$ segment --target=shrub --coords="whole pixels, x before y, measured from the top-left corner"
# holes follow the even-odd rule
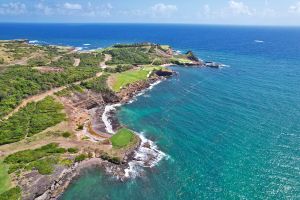
[[[62,135],[64,138],[67,138],[71,136],[71,133],[69,132],[63,132]]]
[[[26,106],[20,110],[8,119],[0,122],[0,145],[10,143],[16,142],[22,140],[26,135],[30,137],[31,136],[59,123],[65,119],[65,115],[60,111],[64,108],[60,103],[56,102],[53,97],[48,97],[38,102],[34,102],[30,103]]]
[[[121,161],[119,157],[112,157],[109,161],[115,164],[121,164]]]
[[[12,154],[8,156],[4,159],[4,162],[10,164],[26,164],[37,160],[50,155],[56,154],[60,154],[65,152],[66,150],[63,148],[58,148],[58,144],[54,143],[50,143],[50,144],[44,146],[40,148],[33,150],[26,150],[17,152]]]
[[[84,126],[85,125],[81,124],[77,126],[77,130],[83,130]]]
[[[136,48],[126,47],[124,48],[115,48],[107,50],[104,52],[112,55],[112,60],[107,62],[109,64],[149,64],[152,62],[144,48],[138,47]]]
[[[84,154],[81,154],[75,157],[75,162],[80,162],[86,159],[88,157]]]
[[[78,148],[69,148],[66,150],[70,153],[77,153],[79,151]]]
[[[31,169],[37,169],[39,173],[45,175],[50,174],[52,173],[54,168],[54,164],[56,164],[58,163],[58,159],[53,157],[49,158],[47,158],[39,160],[36,161],[31,163],[28,168]]]
[[[107,154],[109,153],[102,153],[100,157],[101,159],[106,160],[112,163],[117,164],[121,164],[121,159],[119,157],[113,156],[115,157],[111,157]]]
[[[0,107],[0,117],[4,116],[11,111],[25,98],[31,95],[39,94],[37,93],[48,90],[52,88],[76,82],[77,81],[86,79],[95,75],[96,72],[100,71],[99,67],[74,67],[66,68],[63,72],[57,73],[43,73],[33,68],[25,66],[12,66],[0,73],[0,86],[1,90]]]
[[[12,188],[9,190],[5,192],[0,195],[0,200],[21,200],[21,192],[22,192],[20,187],[16,187]]]
[[[73,161],[69,159],[64,159],[60,161],[60,165],[61,164],[65,166],[70,167],[73,163]]]

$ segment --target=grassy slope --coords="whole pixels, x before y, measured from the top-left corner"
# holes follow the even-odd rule
[[[8,167],[5,163],[4,165],[2,158],[0,161],[0,194],[3,193],[3,192],[8,190],[10,186],[10,179],[8,173]]]
[[[133,143],[134,137],[134,133],[128,129],[124,128],[118,130],[118,132],[110,138],[111,142],[112,142],[112,146],[115,148],[120,148],[127,147],[132,141]]]
[[[53,126],[64,120],[65,120],[65,115],[66,114],[62,113],[63,106],[52,97],[46,97],[46,98],[36,103],[34,102],[29,104],[16,113],[11,117],[7,120],[0,122],[0,145],[16,142],[21,140],[28,136],[28,137],[38,133],[44,130],[49,127]]]

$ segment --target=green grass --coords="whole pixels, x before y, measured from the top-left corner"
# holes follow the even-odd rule
[[[88,157],[84,154],[81,154],[75,157],[75,162],[80,162],[86,159]]]
[[[113,135],[110,139],[113,147],[116,148],[122,148],[126,147],[131,144],[134,140],[135,136],[133,132],[128,129],[124,128],[121,128],[121,129],[117,131],[117,133]]]
[[[12,188],[5,192],[1,194],[0,195],[0,200],[21,200],[21,192],[22,192],[20,187],[16,187]]]
[[[0,160],[0,194],[8,190],[10,186],[10,178],[8,172],[8,168],[9,168],[7,164],[3,163],[3,160]]]
[[[115,80],[112,86],[113,91],[118,92],[123,88],[129,84],[142,80],[146,80],[149,73],[150,72],[155,69],[157,69],[154,67],[147,67],[137,70],[128,71],[120,73],[113,75],[115,76]]]
[[[20,169],[30,170],[34,169],[33,168],[38,170],[40,174],[51,174],[53,170],[53,166],[58,163],[59,159],[58,160],[59,155],[65,153],[67,149],[61,148],[57,145],[59,144],[53,143],[48,144],[37,149],[20,151],[12,154],[8,156],[4,159],[4,163],[8,164],[9,166],[9,173],[12,173]]]

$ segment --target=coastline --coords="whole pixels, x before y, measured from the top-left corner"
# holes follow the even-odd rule
[[[120,164],[115,164],[103,159],[99,156],[87,159],[78,163],[74,163],[71,167],[62,170],[55,180],[47,189],[44,193],[38,195],[33,199],[40,200],[48,200],[57,199],[62,196],[65,191],[71,183],[80,177],[82,171],[91,168],[98,168],[108,175],[113,177],[120,181],[125,181],[129,179],[138,177],[142,175],[145,168],[153,168],[159,161],[168,156],[157,148],[154,142],[144,137],[142,133],[134,132],[139,139],[138,144],[126,150],[123,162]],[[119,122],[116,116],[116,108],[126,104],[132,103],[137,96],[143,95],[146,91],[150,90],[161,82],[166,79],[164,76],[145,80],[144,83],[137,84],[129,89],[130,93],[126,92],[130,97],[124,95],[120,102],[106,105],[102,114],[101,121],[105,124],[107,132],[111,134],[115,134],[115,129],[119,126]]]
[[[131,69],[126,66],[112,66],[107,70],[106,62],[111,61],[112,57],[109,51],[95,52],[103,57],[103,60],[93,60],[101,70],[95,76],[75,82],[73,87],[72,85],[62,86],[59,90],[51,89],[54,91],[50,95],[54,96],[55,100],[61,103],[64,109],[63,112],[69,117],[64,121],[62,126],[50,130],[60,131],[63,130],[72,132],[75,138],[63,139],[58,142],[61,146],[78,149],[76,153],[69,152],[64,155],[64,159],[72,162],[68,164],[56,163],[53,167],[52,173],[46,174],[42,174],[34,167],[30,170],[21,171],[22,175],[13,174],[12,182],[16,185],[21,187],[23,199],[57,199],[66,189],[76,176],[80,176],[80,170],[94,166],[104,166],[104,172],[110,175],[121,181],[141,176],[145,168],[151,168],[168,155],[158,149],[154,142],[144,137],[143,133],[138,133],[127,128],[119,122],[116,113],[117,107],[134,102],[138,96],[142,95],[147,91],[151,89],[164,80],[177,74],[177,73],[167,67],[175,65],[186,66],[203,67],[202,62],[190,51],[183,55],[173,54],[173,49],[160,50],[160,46],[156,44],[147,43],[137,45],[153,47],[152,52],[145,52],[160,59],[163,64],[157,64],[149,66],[133,64]],[[113,86],[113,82],[107,78],[115,78],[114,74],[123,73],[127,75],[133,72],[138,76],[130,82],[122,82],[124,79],[120,78],[121,84],[116,90]],[[94,52],[92,49],[83,54],[79,54],[84,57],[71,56],[71,66],[77,68],[83,63],[88,62],[85,56],[90,56],[89,59],[95,59],[89,54]],[[124,128],[133,136],[127,136],[125,145],[117,145],[124,139],[113,139],[112,135]],[[64,56],[69,57],[70,52],[74,53],[76,49],[67,49],[64,55],[56,55],[55,60],[56,61]],[[125,51],[130,54],[132,46]],[[175,59],[176,63],[170,63],[170,59]],[[51,71],[40,71],[40,73],[50,73]],[[103,88],[98,88],[94,85],[103,85]],[[115,46],[115,51],[122,47]],[[41,68],[33,67],[34,69],[41,70]],[[60,66],[64,62],[55,64]],[[62,71],[56,71],[52,73],[59,73]],[[121,133],[123,137],[127,133]],[[25,60],[24,65],[29,61]],[[26,45],[26,41],[21,44]],[[143,52],[143,47],[139,50]],[[49,94],[48,90],[45,95]],[[39,44],[31,44],[33,46]]]

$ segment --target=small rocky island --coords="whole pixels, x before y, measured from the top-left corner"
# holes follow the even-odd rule
[[[190,51],[185,54],[178,54],[170,46],[149,43],[127,44],[118,44],[107,48],[88,51],[78,51],[73,47],[30,44],[27,40],[0,41],[0,175],[0,199],[22,199],[26,200],[37,199],[57,199],[73,179],[80,174],[81,169],[89,167],[100,167],[108,173],[122,180],[130,177],[129,163],[137,159],[135,152],[142,148],[152,149],[151,141],[140,137],[131,130],[121,125],[115,115],[115,107],[128,102],[136,95],[152,85],[175,74],[168,66],[172,65],[193,66],[217,66],[212,64],[201,61]],[[152,167],[156,159],[156,150],[143,161],[144,167]]]

